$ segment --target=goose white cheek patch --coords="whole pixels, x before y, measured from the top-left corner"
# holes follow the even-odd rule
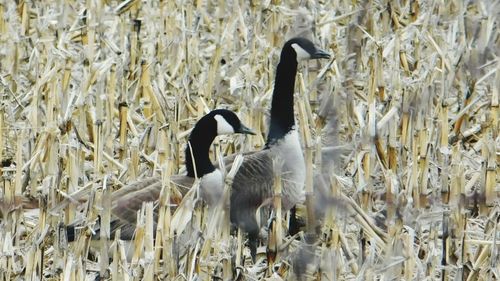
[[[310,54],[306,51],[299,45],[295,43],[291,45],[294,49],[296,53],[297,58],[297,62],[301,61],[302,60],[306,60],[311,58]]]
[[[228,134],[233,134],[234,132],[234,130],[232,126],[226,121],[224,117],[218,114],[214,116],[214,117],[217,122],[217,135]]]

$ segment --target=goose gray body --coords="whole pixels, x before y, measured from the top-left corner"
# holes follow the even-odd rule
[[[119,190],[120,194],[113,194],[112,199],[113,204],[111,213],[122,222],[114,222],[112,233],[118,228],[122,229],[121,239],[128,240],[132,239],[133,232],[136,223],[137,211],[141,209],[143,202],[155,202],[157,205],[162,188],[161,177],[153,177],[129,185]],[[210,206],[214,206],[222,196],[224,181],[223,175],[218,168],[212,172],[200,178],[200,196]],[[172,187],[172,191],[170,203],[174,206],[179,204],[183,197],[194,184],[195,178],[184,175],[175,175],[170,177],[170,182]],[[154,225],[156,226],[158,215],[158,208],[155,207],[153,214]],[[124,227],[133,231],[124,232]]]
[[[305,179],[305,165],[297,130],[292,130],[281,140],[275,145],[267,149],[251,153],[244,154],[245,158],[233,181],[233,190],[231,199],[236,201],[230,202],[235,206],[242,206],[238,203],[253,201],[248,199],[258,200],[255,203],[265,203],[265,200],[273,196],[274,177],[276,173],[280,173],[283,182],[282,199],[282,208],[287,211],[296,204],[304,201],[305,195],[303,187]],[[281,164],[281,170],[276,171],[273,162],[273,158]]]

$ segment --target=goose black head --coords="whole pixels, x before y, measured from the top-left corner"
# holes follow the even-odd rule
[[[289,40],[285,43],[283,50],[290,49],[294,52],[296,56],[297,62],[304,60],[317,59],[322,59],[322,58],[326,59],[330,58],[330,54],[325,51],[321,49],[316,47],[311,41],[305,38],[300,37],[296,37]]]
[[[186,164],[187,176],[192,177],[196,176],[201,177],[212,172],[216,169],[211,162],[209,156],[209,148],[213,141],[218,135],[239,133],[248,134],[255,134],[254,132],[243,124],[235,113],[229,110],[221,109],[214,110],[201,118],[195,125],[189,137],[188,144],[185,151],[186,158],[185,162]],[[194,161],[196,164],[196,173],[193,164]]]
[[[216,125],[216,129],[217,135],[229,134],[238,133],[256,135],[251,129],[247,127],[243,124],[235,113],[229,110],[222,109],[218,109],[211,112],[210,114],[215,121]]]

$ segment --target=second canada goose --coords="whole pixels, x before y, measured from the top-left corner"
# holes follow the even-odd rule
[[[220,170],[215,168],[209,157],[209,151],[212,143],[216,136],[220,135],[237,133],[248,134],[256,134],[243,124],[235,113],[229,110],[221,109],[217,109],[212,111],[200,119],[195,125],[189,137],[188,144],[185,150],[185,162],[187,174],[183,175],[174,175],[170,177],[170,181],[175,185],[181,188],[190,188],[194,183],[197,176],[200,180],[200,196],[210,205],[214,205],[221,197],[224,184],[223,176]],[[121,239],[126,240],[131,240],[134,234],[136,219],[136,212],[140,210],[143,202],[153,202],[159,199],[162,186],[161,181],[158,177],[152,177],[123,187],[112,194],[112,215],[116,218],[111,221],[111,235],[118,229],[121,229]],[[68,229],[68,241],[73,241],[75,239],[74,234],[74,226]],[[157,215],[157,210],[155,209],[155,218]],[[157,219],[153,219],[156,224]]]
[[[255,258],[257,242],[260,230],[256,218],[256,210],[261,206],[269,202],[273,194],[274,173],[273,168],[273,158],[278,157],[284,162],[281,168],[282,180],[282,207],[284,211],[288,211],[295,205],[305,200],[304,184],[305,180],[305,164],[299,138],[299,134],[295,125],[294,104],[294,94],[295,80],[298,64],[302,60],[330,58],[329,54],[315,46],[310,40],[303,38],[294,38],[287,41],[282,49],[279,63],[277,67],[270,114],[270,124],[265,150],[245,154],[245,159],[233,180],[231,195],[231,202],[230,217],[232,222],[249,234],[249,241],[252,257]]]

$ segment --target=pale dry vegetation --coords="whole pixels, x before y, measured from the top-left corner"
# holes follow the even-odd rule
[[[499,142],[498,127],[500,75],[499,0],[347,1],[78,1],[66,0],[0,1],[0,152],[1,166],[0,211],[0,280],[91,280],[97,276],[114,280],[211,280],[214,276],[226,279],[316,280],[500,280],[499,242]],[[111,192],[130,182],[152,176],[164,178],[164,200],[169,194],[168,175],[182,172],[183,152],[189,130],[197,119],[215,107],[235,110],[245,123],[259,132],[258,136],[221,136],[214,147],[214,162],[220,156],[262,148],[267,133],[266,120],[280,48],[286,39],[299,35],[308,37],[334,56],[330,61],[311,61],[300,66],[296,89],[296,108],[308,169],[308,192],[323,178],[334,200],[317,200],[313,207],[326,211],[315,239],[313,226],[291,239],[286,230],[286,217],[270,233],[268,257],[276,260],[266,263],[265,244],[255,264],[251,263],[242,233],[231,235],[225,210],[221,209],[211,218],[200,204],[193,207],[191,194],[181,203],[186,205],[175,213],[162,205],[162,224],[153,240],[151,203],[140,213],[133,258],[127,261],[122,243],[102,241],[89,252],[90,227],[83,229],[76,243],[67,244],[63,227],[77,219],[91,227],[99,217],[104,226],[110,220]],[[301,207],[298,214],[306,220],[306,207]],[[187,228],[200,231],[188,237]],[[306,244],[304,232],[314,237]]]

